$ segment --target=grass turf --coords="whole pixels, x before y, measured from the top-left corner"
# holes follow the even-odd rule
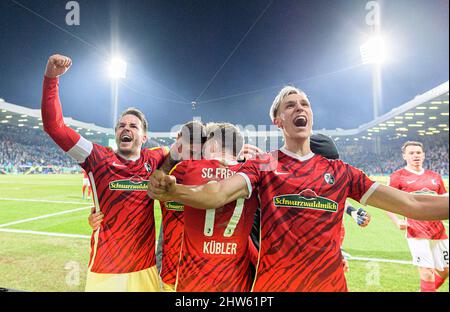
[[[10,175],[0,176],[0,287],[32,291],[83,291],[90,248],[89,238],[56,237],[22,233],[1,232],[2,229],[7,229],[83,235],[90,236],[91,231],[87,223],[89,208],[83,210],[3,227],[1,225],[16,221],[69,210],[91,206],[91,200],[81,200],[82,175]],[[372,207],[366,207],[372,217],[371,224],[365,229],[358,227],[352,219],[345,215],[346,236],[343,247],[352,257],[378,258],[407,261],[411,259],[404,234],[395,228],[384,212]],[[405,264],[350,260],[350,270],[346,275],[350,291],[371,291],[382,292],[403,291],[416,292],[419,288],[418,270],[410,264]],[[155,205],[155,219],[158,230],[161,217],[159,205]],[[441,287],[440,291],[448,291],[448,281]],[[385,182],[386,178],[379,176],[378,180]],[[448,189],[448,180],[445,181]],[[360,205],[354,202],[355,207]]]

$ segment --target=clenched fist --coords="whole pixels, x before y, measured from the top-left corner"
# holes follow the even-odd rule
[[[50,57],[47,63],[45,74],[45,76],[51,78],[55,78],[60,76],[64,74],[69,68],[72,64],[72,60],[68,57],[62,55],[56,54]]]
[[[160,170],[156,170],[151,176],[148,183],[148,188],[147,193],[151,199],[156,199],[162,201],[166,201],[171,199],[171,197],[175,191],[176,182],[176,178],[173,176],[167,175]]]

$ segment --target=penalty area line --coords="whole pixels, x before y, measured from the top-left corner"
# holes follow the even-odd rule
[[[48,214],[36,217],[24,219],[7,223],[3,224],[0,224],[0,228],[23,223],[29,222],[42,219],[51,217],[75,212],[92,208],[92,206],[88,206],[84,207],[68,210],[50,214]]]
[[[48,236],[58,237],[77,238],[90,239],[91,237],[92,236],[86,235],[71,234],[57,233],[46,232],[32,231],[26,230],[8,229],[0,229],[0,232],[13,233],[30,234]]]

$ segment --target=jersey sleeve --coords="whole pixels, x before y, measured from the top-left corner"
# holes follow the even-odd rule
[[[83,161],[78,164],[88,173],[94,171],[99,165],[103,160],[108,153],[113,152],[111,147],[106,147],[96,144],[92,144],[91,151],[85,156]],[[88,152],[80,152],[80,157],[82,153],[86,154]]]
[[[189,167],[190,161],[182,161],[174,166],[169,173],[169,175],[173,175],[176,179],[178,184],[183,184],[184,180],[184,176],[188,167]]]
[[[349,192],[348,197],[349,197],[359,202],[364,205],[366,205],[367,200],[379,185],[378,183],[373,181],[362,171],[350,165],[346,164],[347,168],[347,171],[349,179]]]
[[[65,125],[63,117],[61,105],[59,97],[58,86],[59,82],[58,78],[52,78],[44,77],[42,102],[41,103],[41,113],[44,131],[53,139],[56,144],[79,163],[83,163],[92,151],[93,144],[84,138],[71,128]]]
[[[161,166],[164,162],[166,158],[169,153],[169,149],[167,147],[163,146],[161,147],[156,147],[145,150],[147,151],[145,152],[149,154],[149,158],[151,159],[153,168],[160,168]]]
[[[443,180],[441,176],[439,174],[438,179],[439,187],[438,194],[440,195],[447,194],[448,192],[445,187],[445,185]]]
[[[236,174],[242,176],[245,180],[248,190],[249,194],[247,198],[250,198],[252,194],[253,190],[259,186],[259,182],[261,178],[261,167],[262,163],[256,159],[250,159],[245,162],[239,169]]]

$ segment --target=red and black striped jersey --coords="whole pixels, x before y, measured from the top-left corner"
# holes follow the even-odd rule
[[[420,172],[416,172],[407,168],[403,168],[391,174],[388,185],[406,192],[420,194],[432,194],[439,195],[447,193],[441,175],[430,170],[423,170]],[[407,218],[407,238],[421,238],[437,240],[446,239],[447,237],[444,225],[441,221],[421,221]]]
[[[311,153],[307,156],[301,157],[286,150],[282,149],[261,156],[259,159],[249,160],[242,166],[238,173],[244,177],[251,195],[254,191],[259,192],[261,212],[261,244],[257,269],[253,291],[303,291],[307,292],[326,291],[348,291],[343,270],[340,248],[341,228],[346,198],[350,197],[364,204],[377,185],[373,182],[361,171],[339,160],[329,160],[321,156]]]
[[[162,233],[160,244],[162,244],[162,253],[160,277],[163,282],[169,285],[175,285],[176,281],[176,277],[180,254],[184,225],[183,215],[184,207],[183,205],[175,202],[168,202],[166,203],[160,203],[162,215],[162,225],[161,229]]]
[[[184,205],[184,233],[176,286],[177,291],[238,292],[249,291],[252,283],[251,266],[251,253],[249,249],[250,233],[258,203],[256,192],[250,199],[240,199],[217,209],[203,210]],[[197,160],[193,161],[185,161],[178,164],[172,174],[177,178],[177,182],[186,185],[199,185],[221,180],[234,175],[242,164],[236,162],[225,165],[217,160]]]
[[[91,251],[89,267],[92,272],[99,273],[128,273],[146,269],[156,264],[155,249],[155,227],[153,206],[154,201],[147,196],[147,186],[149,177],[163,162],[168,152],[163,148],[141,150],[140,158],[135,161],[123,159],[110,148],[93,144],[92,149],[84,162],[80,164],[88,174],[93,189],[95,205],[104,213],[104,219],[98,231],[94,232],[91,241]]]
[[[45,77],[44,81],[41,111],[44,129],[61,148],[78,162],[88,175],[92,188],[96,210],[104,212],[104,219],[99,229],[93,233],[91,241],[91,250],[89,270],[98,273],[126,273],[143,270],[155,265],[155,230],[153,206],[153,201],[146,194],[148,179],[153,171],[161,165],[168,152],[163,148],[149,149],[142,150],[137,160],[126,160],[117,155],[112,149],[95,144],[87,140],[74,130],[65,125],[59,95],[59,79]]]

